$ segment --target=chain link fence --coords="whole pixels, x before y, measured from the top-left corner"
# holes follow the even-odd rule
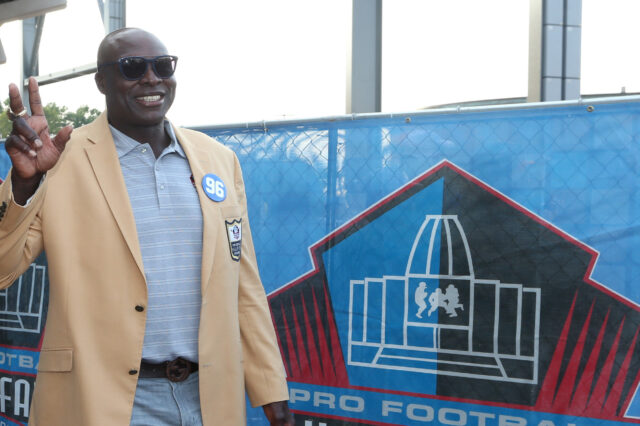
[[[263,280],[267,290],[292,388],[307,382],[337,388],[355,386],[527,406],[534,410],[622,420],[628,410],[640,414],[640,402],[631,403],[637,384],[640,346],[634,337],[640,326],[636,280],[640,264],[634,248],[640,244],[640,146],[640,106],[635,98],[615,101],[604,99],[589,103],[454,109],[393,116],[380,114],[293,122],[272,122],[200,129],[236,151],[243,168],[249,203],[249,214]],[[292,406],[315,420],[337,425],[359,416],[293,401]],[[430,239],[418,238],[425,216],[431,217]],[[607,373],[597,374],[591,360],[597,360]],[[376,415],[371,421],[393,421]],[[397,418],[397,424],[407,424],[407,418]],[[456,220],[461,231],[451,230]],[[585,403],[596,401],[597,410]]]
[[[250,218],[266,287],[272,291],[311,268],[307,247],[444,159],[450,161],[541,217],[588,244],[599,246],[601,254],[596,273],[607,277],[608,284],[621,293],[628,293],[632,287],[632,278],[638,273],[638,262],[631,254],[638,218],[638,169],[640,165],[638,104],[626,102],[595,102],[588,104],[540,108],[470,108],[391,116],[340,117],[326,120],[260,123],[233,127],[213,127],[200,129],[236,151],[243,167],[249,202]]]
[[[292,401],[297,424],[347,425],[351,420],[411,424],[408,411],[383,417],[368,412],[373,397],[352,387],[484,402],[498,415],[503,406],[621,421],[626,415],[640,419],[640,402],[632,399],[638,382],[640,344],[634,336],[640,326],[640,292],[635,281],[640,272],[640,125],[640,99],[632,97],[571,103],[446,109],[395,115],[378,114],[199,128],[236,152],[243,168],[251,225],[261,273],[270,301],[281,349],[291,385],[298,398]],[[350,408],[363,406],[361,413],[313,405],[313,388],[328,392],[350,388]],[[266,424],[259,410],[249,410],[249,425]],[[418,399],[414,404],[430,404],[437,411],[447,405],[431,399]],[[10,165],[6,155],[0,155],[0,171],[4,177]],[[21,341],[17,331],[9,340]]]

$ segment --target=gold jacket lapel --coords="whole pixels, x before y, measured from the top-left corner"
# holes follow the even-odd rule
[[[194,182],[200,202],[203,219],[203,235],[201,277],[201,290],[204,295],[211,277],[215,253],[216,241],[220,217],[219,208],[215,208],[214,203],[207,196],[204,192],[202,186],[202,180],[204,176],[215,168],[215,160],[209,152],[200,149],[190,142],[188,137],[178,127],[173,126],[174,132],[186,155],[194,178]]]
[[[87,138],[91,142],[84,147],[99,185],[122,234],[141,272],[144,277],[144,270],[135,222],[121,168],[111,133],[108,126],[106,110],[92,125]]]

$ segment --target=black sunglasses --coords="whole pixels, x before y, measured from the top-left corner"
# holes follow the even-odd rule
[[[151,58],[147,58],[138,56],[130,56],[121,58],[117,61],[105,63],[98,65],[98,69],[107,66],[117,64],[124,79],[133,81],[141,79],[146,73],[147,69],[147,64],[151,64],[153,70],[157,77],[164,79],[170,78],[174,74],[178,58],[177,56],[167,55],[162,55]]]

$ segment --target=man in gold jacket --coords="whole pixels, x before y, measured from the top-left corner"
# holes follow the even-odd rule
[[[46,250],[49,268],[50,300],[29,424],[52,426],[112,426],[134,424],[132,412],[153,416],[163,401],[140,409],[137,405],[139,381],[153,380],[175,385],[197,377],[193,404],[199,404],[201,419],[192,424],[239,426],[245,423],[245,391],[253,406],[262,406],[271,424],[294,426],[287,404],[288,389],[265,294],[260,282],[247,215],[247,206],[240,167],[235,153],[203,134],[171,126],[187,159],[202,214],[201,295],[197,333],[197,361],[171,360],[148,368],[142,356],[149,301],[146,275],[134,216],[110,126],[133,140],[149,144],[156,158],[172,143],[165,116],[174,98],[176,83],[174,74],[175,60],[156,36],[139,29],[122,29],[105,37],[98,52],[97,88],[105,95],[107,110],[92,123],[74,131],[68,126],[51,139],[35,79],[29,80],[30,115],[26,113],[16,85],[10,85],[10,114],[14,128],[5,145],[12,162],[11,172],[0,188],[0,288],[6,287],[22,274],[41,250]],[[226,185],[224,197],[219,197],[219,188],[204,183],[211,172]],[[175,425],[174,420],[156,418],[138,423]],[[232,236],[228,223],[242,223],[242,235]]]

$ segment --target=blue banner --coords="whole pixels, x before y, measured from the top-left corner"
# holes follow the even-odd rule
[[[635,281],[640,269],[640,161],[640,103],[603,101],[588,105],[417,113],[399,117],[377,116],[236,127],[200,129],[236,151],[244,170],[252,233],[290,385],[291,404],[298,425],[569,425],[640,423],[640,288]],[[47,311],[37,303],[15,310],[8,294],[0,309],[23,319],[21,329],[14,326],[3,343],[11,346],[0,353],[1,377],[32,378],[39,333],[42,324],[24,314]],[[1,389],[21,406],[26,385],[0,382]],[[259,411],[249,411],[249,425],[267,424]],[[8,417],[25,421],[8,406],[0,410]],[[0,159],[0,175],[6,175],[6,160]]]
[[[640,264],[634,248],[640,245],[640,192],[639,105],[635,103],[598,103],[592,108],[582,105],[525,109],[499,109],[287,124],[270,123],[255,128],[209,129],[208,133],[237,151],[243,166],[259,260],[292,390],[292,405],[300,425],[399,424],[598,424],[640,421],[640,396],[636,394],[640,377],[640,292],[635,281]]]

